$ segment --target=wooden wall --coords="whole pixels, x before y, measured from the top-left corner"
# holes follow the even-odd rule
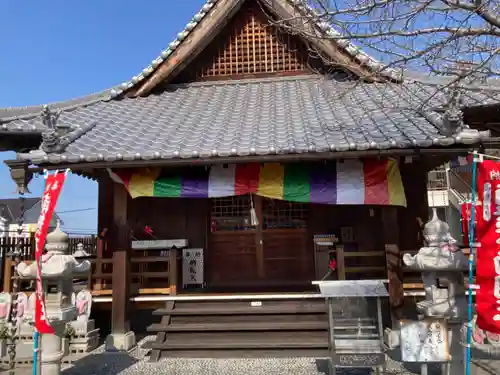
[[[190,247],[198,248],[206,248],[208,227],[209,199],[158,198],[137,198],[131,200],[129,207],[129,223],[136,238],[142,240],[153,239],[143,231],[145,226],[149,226],[153,231],[153,236],[159,239],[188,239]]]
[[[427,205],[426,175],[427,169],[422,163],[414,162],[401,165],[401,173],[406,192],[408,207],[404,208],[372,206],[336,206],[313,204],[308,206],[306,244],[308,257],[302,267],[305,274],[309,274],[314,280],[314,245],[313,238],[315,234],[334,234],[340,238],[342,227],[352,227],[354,239],[351,243],[344,243],[346,279],[378,278],[383,279],[388,278],[388,245],[395,246],[394,254],[390,256],[397,277],[402,286],[403,280],[399,255],[406,251],[419,249],[423,243],[417,218],[425,222],[428,216]],[[187,238],[191,247],[205,248],[206,267],[210,268],[210,213],[211,203],[210,199],[138,198],[128,200],[128,226],[135,239],[141,240],[153,238],[144,232],[144,227],[148,226],[152,229],[154,237],[160,239],[172,239]],[[109,179],[105,179],[100,187],[99,194],[99,228],[109,227],[113,210],[111,202],[112,191]],[[206,269],[206,275],[210,278],[210,270]],[[293,246],[293,241],[289,242],[286,247]]]

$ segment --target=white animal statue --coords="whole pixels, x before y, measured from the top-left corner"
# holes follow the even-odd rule
[[[77,321],[88,322],[90,316],[92,301],[92,296],[90,292],[86,290],[81,290],[76,296],[76,305],[78,317],[77,315]]]

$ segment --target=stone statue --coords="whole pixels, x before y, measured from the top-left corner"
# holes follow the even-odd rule
[[[22,336],[26,336],[30,335],[33,330],[32,325],[29,323],[34,323],[35,300],[35,293],[32,293],[29,298],[24,292],[20,292],[22,293],[18,293],[17,318],[17,323],[19,327],[19,334]]]
[[[25,314],[25,319],[28,320],[34,321],[35,310],[36,300],[36,295],[37,294],[33,293],[29,296],[28,301],[28,308]]]
[[[22,322],[28,310],[28,297],[25,292],[21,292],[17,294],[17,307],[16,312],[18,323]]]
[[[474,317],[471,323],[472,331],[472,337],[473,345],[478,346],[489,345],[493,346],[496,350],[500,349],[500,335],[498,334],[485,331],[478,327],[476,321],[478,317]]]
[[[85,251],[84,246],[82,243],[78,243],[77,245],[77,249],[74,253],[73,256],[76,258],[80,258],[87,257],[90,255]]]
[[[464,318],[467,313],[467,303],[465,297],[465,288],[462,272],[468,269],[468,259],[456,245],[456,241],[451,236],[448,224],[439,219],[435,207],[432,218],[424,227],[423,234],[428,246],[421,248],[415,256],[408,254],[403,255],[403,262],[408,266],[422,271],[422,277],[426,300],[418,303],[417,307],[425,316],[434,317],[441,317]],[[438,286],[438,280],[445,282],[447,286]]]
[[[78,317],[77,316],[77,321],[81,321],[86,322],[89,320],[90,316],[92,301],[92,296],[90,292],[86,290],[81,290],[76,296],[76,305]]]
[[[0,322],[6,324],[9,320],[10,313],[11,311],[12,297],[9,293],[3,292],[1,293],[0,294]]]

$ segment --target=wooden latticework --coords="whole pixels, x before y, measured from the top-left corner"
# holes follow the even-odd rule
[[[234,196],[218,198],[214,198],[212,201],[211,218],[211,231],[213,232],[223,230],[246,230],[251,229],[250,216],[251,204],[249,195],[245,195],[241,196]]]
[[[265,199],[263,202],[262,212],[264,229],[291,229],[306,228],[307,224],[308,204],[295,202],[277,200],[269,199]]]
[[[304,44],[297,38],[284,32],[277,27],[270,24],[268,15],[256,4],[245,5],[221,33],[192,63],[178,78],[176,82],[188,82],[204,80],[227,78],[242,78],[246,76],[262,76],[279,73],[297,74],[302,73],[310,73],[312,64],[317,62],[310,57]]]

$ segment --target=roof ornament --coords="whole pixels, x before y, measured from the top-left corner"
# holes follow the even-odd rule
[[[43,124],[46,130],[42,131],[42,140],[41,149],[45,152],[55,152],[59,148],[60,142],[58,131],[60,127],[58,125],[58,120],[60,115],[60,111],[55,112],[51,111],[48,105],[44,105],[42,111],[41,115]]]
[[[462,104],[462,94],[458,85],[455,85],[449,89],[445,91],[446,96],[448,96],[448,102],[445,110],[443,116],[443,132],[449,136],[454,135],[458,133],[463,129],[464,125],[463,112],[461,108]]]
[[[48,105],[44,105],[42,111],[41,115],[42,117],[42,121],[45,127],[51,129],[56,129],[57,127],[57,121],[60,116],[60,111],[54,112],[51,111]]]

